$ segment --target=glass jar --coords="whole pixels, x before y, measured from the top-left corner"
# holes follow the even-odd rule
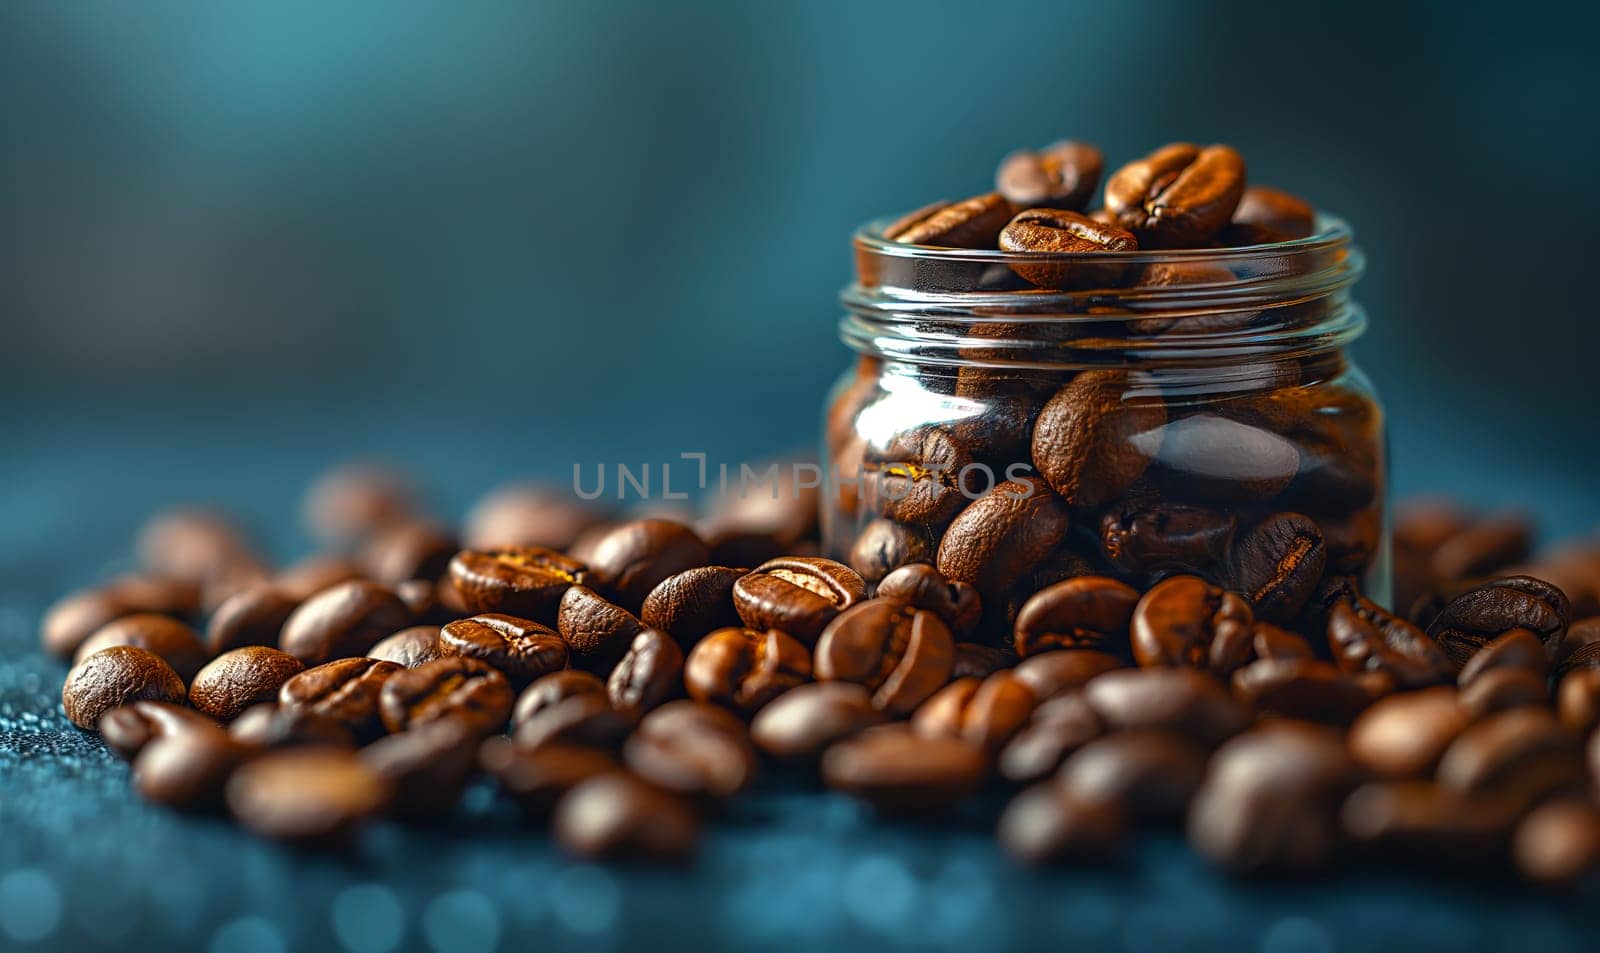
[[[857,278],[842,294],[841,337],[859,356],[830,394],[825,423],[824,546],[874,582],[899,565],[924,561],[979,588],[989,641],[1007,641],[1018,605],[1039,588],[1079,574],[1112,575],[1142,589],[1172,574],[1193,573],[1252,598],[1259,618],[1320,636],[1318,612],[1338,585],[1357,581],[1368,596],[1387,605],[1389,580],[1383,415],[1369,382],[1344,354],[1366,323],[1349,290],[1362,273],[1362,257],[1344,223],[1324,215],[1309,238],[1252,247],[1050,255],[915,246],[883,240],[880,221],[854,235]]]

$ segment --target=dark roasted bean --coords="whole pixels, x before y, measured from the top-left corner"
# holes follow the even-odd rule
[[[756,755],[744,733],[731,733],[708,728],[666,731],[647,726],[633,733],[622,746],[623,762],[633,773],[661,789],[699,801],[719,801],[733,796],[745,788],[755,775],[757,767]]]
[[[1092,506],[1109,502],[1132,486],[1160,451],[1168,412],[1160,397],[1148,393],[1152,383],[1140,372],[1107,369],[1080,372],[1050,399],[1040,411],[1032,436],[1032,461],[1037,470],[1064,500],[1075,505]]]
[[[239,823],[258,835],[293,843],[308,844],[337,842],[383,809],[392,797],[393,789],[352,750],[314,747],[281,749],[264,755],[240,767],[227,782],[227,803]]]
[[[1357,597],[1353,600],[1342,599],[1335,603],[1328,617],[1327,638],[1335,660],[1342,669],[1352,672],[1386,672],[1403,688],[1417,688],[1449,681],[1453,666],[1440,649],[1415,626],[1364,598]]]
[[[108,711],[99,719],[98,729],[107,747],[116,755],[126,761],[132,761],[147,743],[160,736],[190,728],[213,728],[217,725],[212,719],[180,705],[157,701],[137,701]]]
[[[1174,821],[1182,817],[1203,776],[1205,765],[1204,750],[1182,736],[1173,733],[1147,730],[1119,731],[1088,743],[1066,759],[1057,777],[1064,793],[1083,800],[1120,806],[1135,820],[1158,822]]]
[[[1091,650],[1049,651],[1021,661],[1014,669],[1016,676],[1031,688],[1038,699],[1044,700],[1081,687],[1097,675],[1124,666],[1121,660],[1107,653]]]
[[[1005,156],[996,172],[996,189],[1014,208],[1023,209],[1041,206],[1079,211],[1084,209],[1098,186],[1103,167],[1101,150],[1090,144],[1063,139],[1039,150],[1019,150]]]
[[[1058,782],[1045,781],[1028,788],[1011,800],[999,819],[997,835],[1002,847],[1015,858],[1030,864],[1042,864],[1060,861],[1102,862],[1116,856],[1124,844],[1126,833],[1126,814],[1115,804],[1081,799],[1067,794]]]
[[[569,588],[562,597],[557,620],[558,629],[569,650],[571,665],[599,673],[607,673],[619,661],[636,635],[644,628],[643,623],[628,610],[607,600],[598,593],[584,586],[574,586]]]
[[[1181,666],[1201,668],[1210,666],[1212,646],[1219,641],[1226,643],[1236,636],[1238,630],[1248,630],[1254,621],[1251,607],[1245,600],[1196,576],[1174,576],[1156,585],[1139,600],[1131,620],[1130,639],[1134,658],[1143,666]]]
[[[1362,682],[1331,664],[1317,660],[1297,659],[1262,659],[1242,668],[1232,678],[1234,696],[1262,713],[1333,725],[1347,725],[1365,709],[1373,699]]]
[[[245,710],[228,725],[228,733],[236,740],[255,749],[264,749],[291,746],[354,746],[356,740],[349,729],[339,721],[308,709],[289,708],[268,702],[255,705]]]
[[[689,857],[698,846],[699,822],[694,812],[681,800],[624,773],[603,773],[580,783],[559,800],[551,822],[557,839],[567,851],[580,857],[594,859],[640,858],[660,862],[677,862]]]
[[[957,637],[969,635],[977,625],[981,614],[981,601],[975,588],[965,582],[948,580],[935,566],[924,563],[913,563],[894,570],[882,578],[876,590],[877,597],[897,599],[937,614]]]
[[[225,785],[235,769],[251,756],[254,750],[233,738],[220,728],[209,726],[165,733],[151,740],[133,761],[132,774],[134,789],[148,801],[177,809],[191,811],[212,811],[221,807]]]
[[[841,612],[866,598],[866,585],[860,575],[842,563],[818,557],[790,557],[769,561],[736,581],[732,590],[735,609],[746,627],[759,630],[779,629],[807,646],[813,645],[824,628]]]
[[[613,755],[597,748],[552,743],[531,749],[523,748],[501,736],[485,739],[479,751],[479,764],[529,817],[542,819],[548,816],[562,796],[585,781],[604,774],[619,773],[622,769]]]
[[[189,704],[197,710],[222,721],[230,721],[252,705],[275,700],[282,685],[305,668],[300,661],[287,653],[265,646],[247,646],[221,655],[209,663],[196,675],[188,693]]]
[[[597,676],[589,672],[569,669],[548,674],[534,681],[517,697],[512,718],[513,724],[520,724],[544,709],[573,696],[583,694],[607,695],[607,684]]]
[[[1053,697],[1035,707],[1028,721],[999,753],[997,767],[1001,775],[1011,782],[1021,783],[1033,781],[1053,773],[1068,755],[1105,733],[1105,724],[1079,691]]]
[[[338,555],[323,554],[310,557],[283,570],[271,579],[270,586],[297,604],[324,590],[342,583],[364,578],[362,567],[353,561]]]
[[[1067,531],[1069,516],[1066,504],[1037,476],[1004,481],[968,505],[948,527],[938,548],[937,567],[950,580],[972,584],[982,596],[1009,590],[1025,572],[1057,547]]]
[[[1246,187],[1232,218],[1232,224],[1254,226],[1266,230],[1272,242],[1310,237],[1315,226],[1315,211],[1311,205],[1298,197],[1279,189],[1259,184]]]
[[[359,752],[362,763],[394,791],[387,805],[390,813],[414,820],[441,820],[453,809],[470,779],[477,762],[476,734],[470,727],[455,719],[446,718],[419,725],[401,733],[381,738]]]
[[[1220,564],[1230,551],[1237,524],[1236,517],[1222,511],[1173,503],[1157,499],[1133,498],[1125,504],[1116,506],[1102,516],[1099,531],[1100,547],[1113,566],[1125,573],[1144,575],[1210,570]]]
[[[873,705],[870,693],[862,686],[845,682],[818,682],[801,685],[789,690],[761,709],[750,724],[750,736],[755,745],[770,755],[781,760],[802,763],[814,763],[827,747],[883,722],[887,716]]]
[[[983,679],[967,678],[951,682],[923,703],[916,711],[911,722],[913,729],[921,735],[958,738],[988,753],[996,752],[1012,738],[1028,719],[1037,702],[1031,689],[1009,672],[1000,672]]]
[[[404,629],[378,642],[366,653],[367,657],[396,663],[406,668],[414,668],[444,655],[439,642],[440,626],[422,625]]]
[[[277,586],[264,584],[245,588],[234,594],[218,606],[206,628],[205,647],[213,656],[249,645],[278,646],[281,628],[301,602]]]
[[[403,602],[389,589],[368,581],[351,581],[336,585],[312,596],[295,609],[283,626],[278,646],[307,665],[316,665],[333,659],[363,655],[379,640],[413,623],[412,615]]]
[[[908,714],[947,682],[953,663],[954,640],[948,628],[938,616],[894,599],[873,599],[846,610],[828,626],[816,646],[816,674],[819,680],[852,682],[866,686],[871,691],[874,706],[895,714]]]
[[[1589,736],[1600,723],[1600,668],[1587,668],[1572,671],[1560,680],[1557,692],[1557,710],[1563,724],[1576,735]],[[102,734],[106,729],[102,726]]]
[[[1437,686],[1419,691],[1394,695],[1377,701],[1351,724],[1348,739],[1349,751],[1363,767],[1378,776],[1396,778],[1429,776],[1447,748],[1472,721],[1453,687]]]
[[[1253,604],[1256,615],[1268,621],[1282,624],[1291,621],[1308,602],[1322,576],[1327,554],[1322,534],[1314,521],[1297,513],[1278,513],[1264,520],[1236,539],[1230,558],[1228,571],[1231,587],[1245,594]]]
[[[1009,653],[991,646],[969,642],[958,642],[954,644],[951,680],[970,677],[984,678],[1004,669],[1008,669],[1016,659]]]
[[[1105,224],[1073,211],[1053,208],[1032,208],[1019,213],[1007,224],[998,237],[998,247],[1007,252],[1056,256],[1070,254],[1084,257],[1070,259],[1052,258],[1037,262],[1020,259],[1012,261],[1010,267],[1020,277],[1038,287],[1058,289],[1082,289],[1114,287],[1122,283],[1130,267],[1120,262],[1102,262],[1090,260],[1090,253],[1134,251],[1140,246],[1133,234],[1114,225]]]
[[[1465,687],[1487,672],[1503,668],[1513,668],[1526,671],[1542,678],[1550,672],[1549,660],[1545,646],[1536,634],[1527,629],[1517,628],[1507,632],[1488,643],[1468,660],[1459,673],[1458,684]]]
[[[359,740],[366,741],[385,733],[379,709],[381,691],[387,680],[405,667],[393,662],[364,657],[337,660],[300,672],[284,682],[278,692],[278,702],[283,707],[304,709],[332,719],[343,725]]]
[[[568,660],[567,644],[557,632],[535,621],[501,614],[483,613],[470,618],[457,620],[444,626],[438,638],[442,654],[476,658],[500,670],[516,689],[541,676],[565,668]]]
[[[936,542],[925,528],[882,518],[869,522],[860,532],[850,552],[849,565],[868,583],[878,582],[896,570],[914,564],[921,564],[932,558],[936,548]]]
[[[1251,715],[1214,679],[1199,671],[1183,668],[1139,668],[1106,672],[1089,681],[1084,689],[1085,699],[1110,729],[1160,729],[1187,736],[1198,744],[1209,748],[1244,729]]]
[[[645,626],[667,632],[685,649],[690,648],[702,636],[716,629],[739,625],[739,619],[733,603],[734,584],[747,571],[723,566],[705,566],[693,568],[669,577],[657,585],[644,600],[640,618]]]
[[[634,714],[614,709],[603,693],[581,692],[536,710],[517,723],[513,737],[520,747],[535,748],[548,744],[574,744],[614,751],[633,728],[636,720]]]
[[[1505,513],[1472,522],[1431,548],[1430,567],[1435,578],[1446,581],[1474,578],[1496,572],[1526,557],[1532,545],[1532,529],[1527,518],[1519,513]]]
[[[114,646],[132,646],[151,652],[166,661],[185,682],[191,681],[210,656],[194,629],[176,618],[152,613],[140,613],[120,617],[99,629],[82,642],[75,653],[74,661],[79,662],[98,651]]]
[[[448,565],[448,579],[462,605],[470,612],[508,613],[541,621],[553,621],[562,596],[573,585],[591,585],[590,571],[584,563],[550,550],[528,547],[512,547],[486,550],[467,550],[457,553]]]
[[[685,653],[667,633],[654,629],[645,629],[637,635],[628,651],[610,674],[607,684],[607,693],[612,706],[618,709],[641,713],[657,707],[682,693]]]
[[[453,533],[435,523],[419,520],[410,520],[381,528],[365,546],[363,560],[368,578],[382,585],[394,587],[405,581],[418,579],[437,580],[442,576],[460,547]]]
[[[1459,873],[1480,865],[1486,870],[1498,867],[1505,853],[1514,823],[1521,811],[1513,802],[1502,798],[1471,797],[1424,780],[1371,782],[1351,793],[1340,814],[1345,832],[1358,843],[1379,850],[1389,860],[1414,864],[1431,865]]]
[[[773,629],[762,632],[750,629],[732,627],[711,632],[694,647],[685,661],[684,680],[689,696],[697,700],[726,706],[749,716],[785,691],[809,679],[812,667],[810,655],[804,645],[783,632]]]
[[[1589,801],[1574,798],[1560,800],[1538,807],[1519,823],[1514,835],[1513,852],[1518,869],[1524,877],[1543,884],[1568,885],[1578,882],[1600,867],[1600,813]]]
[[[1154,248],[1188,247],[1202,244],[1229,223],[1244,193],[1246,174],[1243,159],[1230,147],[1215,145],[1202,148],[1186,143],[1176,143],[1162,148],[1119,169],[1106,181],[1105,203],[1120,225],[1135,233],[1143,246]]]
[[[631,612],[637,612],[650,592],[665,579],[689,569],[711,564],[710,551],[690,527],[665,519],[640,519],[618,525],[596,541],[588,563],[606,583],[607,591],[614,595],[618,603]]]
[[[1550,793],[1586,783],[1578,752],[1578,740],[1546,708],[1525,706],[1492,714],[1463,731],[1444,753],[1436,776],[1440,786],[1467,796],[1502,795],[1525,804]]]
[[[1427,633],[1457,665],[1465,665],[1481,647],[1511,629],[1524,628],[1534,632],[1548,652],[1553,651],[1565,633],[1569,619],[1569,604],[1564,594],[1546,582],[1525,576],[1512,576],[1493,580],[1474,587],[1451,599],[1428,627]]]
[[[973,491],[969,468],[977,462],[970,448],[947,427],[929,425],[915,427],[897,434],[881,449],[874,444],[866,448],[863,465],[869,477],[863,492],[863,502],[875,513],[894,522],[934,528],[945,526],[961,509]]]
[[[385,726],[392,732],[399,732],[443,718],[459,718],[477,734],[488,734],[501,730],[509,717],[512,703],[512,690],[504,675],[484,662],[462,656],[448,656],[390,675],[380,693],[380,713]]]
[[[1022,607],[1015,622],[1014,643],[1018,655],[1025,658],[1055,649],[1097,649],[1126,650],[1129,626],[1140,595],[1135,589],[1114,579],[1101,576],[1084,576],[1057,583],[1036,593]]]
[[[995,247],[998,235],[1012,214],[1010,206],[999,193],[989,193],[954,203],[938,202],[910,213],[886,227],[884,237],[889,240],[911,244],[951,247],[991,249]]]
[[[1525,670],[1510,668],[1488,670],[1459,691],[1461,704],[1476,719],[1492,713],[1526,705],[1549,705],[1550,697],[1546,677]]]
[[[916,816],[938,815],[948,812],[976,793],[985,778],[985,758],[979,750],[957,739],[919,736],[904,725],[886,725],[868,730],[828,748],[822,757],[822,777],[829,787],[853,795],[885,814]]]

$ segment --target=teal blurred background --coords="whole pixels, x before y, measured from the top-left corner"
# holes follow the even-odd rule
[[[1352,220],[1370,261],[1360,292],[1373,324],[1356,351],[1390,405],[1400,492],[1436,487],[1532,507],[1555,537],[1600,524],[1590,473],[1600,460],[1591,423],[1600,335],[1589,293],[1600,204],[1592,32],[1558,6],[1238,3],[590,3],[9,3],[0,8],[0,390],[4,480],[31,493],[27,509],[79,516],[89,494],[108,517],[195,492],[245,506],[225,486],[243,472],[293,485],[344,452],[384,454],[433,474],[451,503],[519,472],[569,473],[572,462],[659,460],[693,449],[736,462],[810,443],[823,391],[848,360],[835,335],[836,292],[849,278],[848,232],[869,217],[986,189],[1003,152],[1067,135],[1098,141],[1115,163],[1173,139],[1230,141],[1246,153],[1254,180],[1298,191]]]

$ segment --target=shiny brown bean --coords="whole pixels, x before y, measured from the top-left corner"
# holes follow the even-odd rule
[[[1035,593],[1022,607],[1015,622],[1014,643],[1018,655],[1025,658],[1055,649],[1099,649],[1126,650],[1129,626],[1140,595],[1137,590],[1112,578],[1101,576],[1083,576],[1058,583]]]
[[[276,699],[281,686],[304,669],[300,661],[287,653],[265,646],[247,646],[224,654],[211,661],[196,675],[188,693],[189,704],[197,710],[221,721],[230,721],[252,705]]]
[[[813,645],[824,628],[842,611],[866,598],[866,584],[857,572],[840,563],[820,557],[792,557],[769,561],[736,581],[732,590],[735,609],[746,627],[759,630],[779,629],[808,646]]]
[[[364,657],[337,660],[297,673],[282,684],[277,693],[280,706],[308,710],[337,721],[362,741],[374,739],[385,732],[379,708],[380,694],[388,679],[405,668],[396,663]]]
[[[446,717],[460,719],[478,734],[488,734],[500,730],[506,723],[512,706],[512,690],[504,675],[484,662],[462,656],[448,656],[390,675],[380,693],[380,713],[385,726],[392,732],[399,732]]]
[[[753,714],[768,702],[810,678],[812,667],[811,657],[804,645],[779,630],[758,631],[742,628],[725,628],[707,635],[690,652],[685,663],[684,683],[691,698],[728,707],[745,715]]]
[[[506,676],[514,688],[521,688],[540,676],[566,668],[568,658],[567,644],[557,632],[533,620],[495,613],[481,613],[470,618],[453,621],[443,627],[438,638],[442,654],[475,658],[490,664]]]
[[[878,598],[864,602],[844,612],[830,624],[816,644],[816,674],[819,680],[852,682],[863,685],[872,693],[874,706],[894,714],[908,714],[947,682],[953,663],[954,639],[939,616],[895,600]]]

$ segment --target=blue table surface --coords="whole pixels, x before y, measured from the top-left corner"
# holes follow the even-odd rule
[[[140,802],[128,789],[127,767],[65,721],[58,703],[64,667],[36,650],[37,620],[53,597],[122,568],[138,521],[155,505],[196,496],[232,505],[257,529],[267,550],[289,558],[305,549],[289,517],[306,476],[355,443],[357,450],[399,447],[397,426],[264,428],[259,421],[111,420],[96,417],[20,424],[9,436],[0,468],[0,529],[8,541],[0,558],[0,948],[176,947],[247,952],[308,949],[353,951],[701,947],[1010,949],[1043,946],[1089,949],[1319,951],[1383,948],[1573,950],[1594,948],[1597,889],[1555,895],[1510,884],[1441,879],[1398,869],[1353,871],[1328,880],[1233,882],[1215,874],[1171,833],[1146,836],[1128,863],[1114,869],[1025,870],[1005,860],[991,841],[995,802],[933,827],[884,824],[843,797],[770,785],[740,798],[712,823],[699,859],[685,869],[598,866],[565,859],[538,828],[524,825],[486,786],[473,789],[448,827],[421,829],[378,824],[349,856],[306,854],[259,842],[218,819],[181,816]],[[458,433],[411,455],[436,482],[443,512],[452,512],[515,467],[540,468],[532,459],[500,460],[458,453],[473,440]]]

